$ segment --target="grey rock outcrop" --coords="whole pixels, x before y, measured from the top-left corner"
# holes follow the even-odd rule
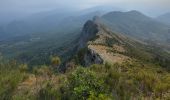
[[[84,57],[84,62],[85,66],[89,66],[93,64],[102,64],[104,62],[102,58],[94,51],[90,49],[88,49],[88,50]]]
[[[98,25],[93,22],[94,21],[88,20],[85,24],[82,31],[81,36],[79,40],[79,48],[78,46],[79,49],[84,48],[87,44],[87,42],[94,38],[96,35],[97,32],[98,34]]]
[[[103,59],[94,51],[89,48],[88,47],[88,42],[96,38],[96,36],[100,30],[100,28],[98,24],[94,21],[94,18],[93,20],[89,20],[85,23],[81,33],[81,35],[79,39],[78,46],[78,51],[84,48],[87,48],[87,51],[85,52],[83,62],[84,66],[89,66],[93,64],[101,64],[103,63]]]

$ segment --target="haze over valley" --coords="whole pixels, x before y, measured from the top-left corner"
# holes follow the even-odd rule
[[[170,97],[170,16],[170,2],[167,0],[118,0],[80,0],[82,1],[73,0],[69,1],[65,0],[31,0],[27,1],[19,0],[1,0],[0,3],[0,99],[5,100],[80,100],[141,100],[168,100]]]

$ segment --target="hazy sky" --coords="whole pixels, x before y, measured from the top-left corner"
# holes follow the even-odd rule
[[[13,15],[18,16],[21,14],[25,14],[38,12],[55,9],[67,9],[78,10],[93,7],[103,5],[107,5],[111,6],[116,7],[127,10],[133,10],[131,9],[138,10],[139,10],[149,15],[157,15],[165,12],[169,12],[170,10],[170,0],[0,0],[0,18],[2,18],[4,16]]]

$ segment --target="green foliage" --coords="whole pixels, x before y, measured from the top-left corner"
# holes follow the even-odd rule
[[[48,83],[47,84],[45,87],[46,88],[43,88],[39,91],[38,98],[36,99],[41,100],[56,100],[57,98],[57,100],[61,98],[58,96],[61,96],[57,94],[60,93],[56,91],[58,90],[55,90],[52,84]]]
[[[39,67],[34,67],[33,73],[29,73],[26,64],[22,64],[18,65],[16,61],[6,62],[0,61],[0,99],[5,100],[12,100],[10,99],[19,100],[27,99],[34,100],[130,100],[135,99],[139,100],[143,99],[148,100],[160,99],[164,100],[168,100],[170,96],[170,74],[167,70],[162,68],[158,65],[153,64],[148,62],[143,62],[139,60],[133,60],[119,64],[114,64],[114,65],[107,63],[100,65],[96,64],[92,65],[87,68],[82,67],[78,66],[73,69],[63,74],[59,73],[55,74],[50,66],[43,65]]]
[[[111,38],[107,38],[106,41],[106,45],[110,47],[114,46],[112,45],[119,42],[115,39]]]
[[[88,51],[86,47],[81,49],[80,49],[76,56],[75,55],[76,64],[79,64],[84,65],[84,60],[83,62],[84,56],[87,52]]]
[[[20,72],[27,72],[29,69],[27,64],[22,64],[18,66],[20,67],[19,68]]]
[[[115,99],[122,100],[130,100],[134,98],[139,99],[145,98],[146,99],[152,98],[152,99],[156,98],[160,99],[163,98],[166,100],[170,95],[168,91],[170,90],[170,83],[169,72],[166,72],[166,70],[160,67],[153,64],[140,62],[141,61],[135,61],[135,60],[131,62],[126,62],[122,64],[117,64],[111,65],[107,63],[104,65],[92,65],[90,68],[90,70],[96,73],[97,73],[97,77],[99,77],[105,80],[104,84],[109,88],[110,93],[114,93],[112,95]]]
[[[40,67],[36,67],[33,69],[33,73],[36,75],[43,76],[52,76],[53,72],[51,68],[47,66],[44,65]]]
[[[3,100],[10,100],[12,97],[13,92],[14,92],[18,85],[23,79],[25,74],[21,73],[19,69],[17,68],[17,64],[13,62],[0,62],[0,99]]]
[[[95,93],[91,92],[89,98],[86,100],[113,100],[115,99],[111,96],[104,94],[100,94],[97,96],[96,97]]]
[[[93,98],[94,97],[98,97],[99,95],[100,94],[107,95],[105,94],[107,89],[107,88],[103,87],[105,86],[104,84],[104,80],[102,78],[98,78],[96,74],[92,71],[89,71],[91,70],[84,68],[80,67],[74,71],[68,78],[68,81],[66,89],[66,95],[70,98],[78,100],[85,100],[89,98],[89,97]]]
[[[107,70],[111,69],[112,65],[110,63],[106,62],[105,65],[105,67]]]
[[[51,57],[51,62],[52,66],[59,66],[61,63],[61,61],[59,57],[57,56],[53,57]]]

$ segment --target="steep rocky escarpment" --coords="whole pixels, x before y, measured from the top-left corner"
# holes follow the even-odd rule
[[[128,37],[120,33],[118,33],[111,31],[111,29],[106,26],[99,17],[96,17],[92,20],[90,20],[86,22],[83,28],[82,32],[78,41],[78,47],[77,51],[81,51],[81,56],[79,57],[79,61],[81,61],[81,64],[85,66],[88,66],[94,64],[100,64],[105,63],[107,62],[111,64],[129,62],[136,60],[139,60],[144,62],[148,62],[155,63],[160,62],[160,65],[162,62],[166,63],[162,66],[167,65],[164,67],[168,67],[169,63],[169,60],[167,59],[169,56],[169,54],[160,50],[161,51],[153,51],[153,49],[157,49],[157,48],[151,45],[150,45],[146,42],[144,42],[140,40],[138,40],[132,37]],[[159,53],[162,53],[166,55],[168,55],[164,57],[160,57],[159,54]],[[165,62],[162,60],[166,60]]]
[[[121,63],[130,59],[130,58],[122,54],[123,53],[126,51],[124,47],[124,42],[126,39],[126,37],[122,36],[112,32],[106,27],[102,24],[94,19],[93,21],[90,20],[86,22],[82,31],[81,36],[79,42],[79,49],[87,48],[85,52],[84,53],[83,57],[81,58],[83,61],[83,65],[88,66],[92,64],[101,64],[107,62],[114,64],[115,63]]]
[[[91,40],[95,37],[99,30],[98,27],[98,25],[93,22],[94,21],[88,20],[85,24],[82,31],[79,41],[79,48],[84,48],[86,46],[87,42]]]
[[[100,58],[102,57],[98,54],[99,53],[94,50],[90,48],[88,48],[88,50],[84,56],[84,60],[83,58],[84,62],[84,64],[85,66],[89,66],[93,64],[102,64],[104,62],[103,59],[104,58]]]
[[[88,42],[94,40],[95,40],[96,36],[100,30],[98,26],[99,25],[93,22],[95,21],[89,20],[84,24],[84,26],[81,33],[78,44],[78,55],[80,56],[79,58],[83,65],[88,66],[92,64],[101,64],[103,63],[103,59],[100,57],[98,53],[97,53],[93,50],[89,48],[88,47]]]

